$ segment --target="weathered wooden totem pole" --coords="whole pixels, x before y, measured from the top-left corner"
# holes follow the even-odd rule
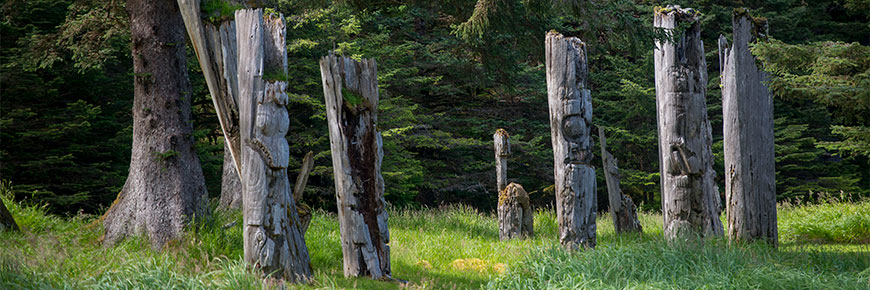
[[[611,153],[606,150],[606,139],[603,130],[600,126],[598,129],[603,165],[608,193],[608,199],[615,230],[617,233],[630,232],[642,232],[642,227],[638,219],[635,206],[630,197],[624,194],[620,187],[620,176],[617,161]]]
[[[325,98],[332,156],[345,276],[369,276],[374,279],[391,279],[389,236],[384,196],[384,181],[380,172],[383,155],[381,134],[377,130],[377,113],[379,97],[377,78],[377,66],[374,59],[365,59],[358,61],[348,57],[336,56],[332,52],[320,60],[320,65]]]
[[[720,204],[718,190],[714,180],[711,126],[707,118],[706,93],[707,76],[703,45],[700,38],[700,14],[692,9],[684,9],[676,6],[655,9],[654,26],[673,32],[674,39],[657,40],[654,54],[657,113],[664,226],[664,233],[667,239],[720,235],[724,232],[719,218]],[[683,31],[674,31],[684,23],[689,26]]]
[[[750,52],[748,45],[767,36],[767,23],[765,19],[753,18],[743,9],[736,9],[733,18],[733,43],[730,49],[723,35],[719,37],[719,53],[722,85],[726,195],[727,231],[730,239],[736,241],[747,241],[763,239],[774,245],[778,244],[775,182],[773,112],[773,98],[765,83],[767,76],[756,64],[756,60]]]
[[[596,217],[597,205],[595,171],[591,164],[593,157],[591,146],[590,131],[592,115],[592,108],[590,91],[587,87],[588,72],[585,43],[576,38],[563,36],[551,31],[546,37],[545,44],[546,70],[551,133],[554,155],[554,167],[557,215],[560,244],[569,249],[595,248],[596,242]]]

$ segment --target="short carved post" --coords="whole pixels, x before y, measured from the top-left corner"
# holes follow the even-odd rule
[[[596,244],[596,219],[597,203],[595,171],[591,164],[593,156],[590,139],[590,130],[592,115],[591,95],[586,83],[588,75],[585,43],[575,37],[566,37],[551,31],[546,37],[545,49],[547,82],[551,137],[554,154],[554,167],[557,217],[560,243],[568,249],[594,248]]]
[[[391,279],[389,236],[384,196],[384,181],[380,171],[383,154],[381,134],[377,130],[378,95],[377,68],[375,59],[363,59],[358,61],[348,57],[337,56],[331,53],[321,59],[320,64],[326,107],[334,174],[343,259],[344,276],[369,276],[374,279]]]
[[[244,260],[265,273],[293,282],[305,282],[311,279],[312,274],[308,252],[300,227],[299,220],[287,173],[289,158],[289,146],[285,138],[289,125],[289,117],[286,108],[288,97],[285,91],[287,82],[279,80],[264,80],[264,74],[286,74],[285,27],[283,16],[270,13],[264,16],[262,9],[245,9],[234,12],[238,27],[237,32],[239,58],[238,68],[241,140],[241,161],[244,230]]]
[[[700,38],[700,14],[692,9],[683,9],[678,6],[669,6],[665,8],[656,8],[654,26],[674,32],[676,39],[672,41],[667,39],[656,41],[656,48],[654,53],[657,113],[664,226],[665,238],[672,239],[680,237],[722,235],[723,231],[719,217],[720,205],[718,190],[714,180],[711,126],[707,118],[706,93],[707,76],[703,45]],[[684,31],[673,31],[683,24],[689,25]]]
[[[506,175],[507,171],[507,159],[510,155],[510,147],[509,136],[506,130],[502,129],[498,129],[493,136],[494,140],[494,147],[496,163],[497,189],[500,193],[507,185],[507,179]]]
[[[620,187],[620,178],[617,160],[606,149],[606,139],[603,130],[600,126],[598,129],[599,135],[599,140],[608,194],[608,199],[615,230],[617,233],[632,232],[642,232],[642,227],[638,219],[635,206],[630,197],[624,194]]]
[[[762,239],[776,246],[778,242],[775,181],[775,167],[773,117],[773,98],[765,83],[767,77],[766,73],[757,67],[755,57],[749,52],[749,44],[766,35],[768,30],[766,20],[753,18],[746,13],[744,9],[737,9],[733,17],[733,45],[729,48],[724,36],[719,38],[724,127],[724,138],[727,228],[729,239],[736,241],[747,241]]]
[[[499,192],[498,208],[499,237],[502,241],[514,238],[521,238],[530,237],[534,234],[533,225],[533,213],[528,194],[521,185],[515,183],[511,183]]]

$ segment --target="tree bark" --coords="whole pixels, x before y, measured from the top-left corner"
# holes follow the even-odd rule
[[[332,52],[321,59],[320,63],[327,113],[339,218],[344,270],[345,276],[369,276],[375,279],[391,278],[389,238],[384,196],[384,182],[380,170],[383,154],[381,136],[377,129],[378,90],[376,62],[372,59],[364,59],[359,62],[348,57],[336,56]]]
[[[678,6],[669,6],[655,10],[654,26],[674,32],[676,40],[657,40],[655,52],[655,76],[661,183],[665,237],[669,239],[705,236],[722,235],[723,231],[720,219],[720,203],[718,191],[714,179],[711,126],[707,117],[706,92],[707,77],[703,46],[700,37],[700,14],[692,9],[683,9]],[[673,31],[683,24],[689,24],[685,31]]]
[[[557,215],[561,244],[568,249],[594,248],[596,244],[596,219],[597,203],[595,171],[591,164],[593,156],[590,144],[590,130],[592,115],[591,95],[586,83],[588,75],[585,43],[576,38],[563,36],[551,31],[546,37],[545,49],[548,98],[551,133],[554,155],[554,167]]]
[[[145,233],[154,248],[160,248],[169,240],[181,237],[186,223],[195,217],[206,214],[207,195],[203,174],[194,147],[191,119],[191,90],[186,67],[184,25],[176,3],[170,0],[143,1],[133,0],[127,2],[127,10],[130,16],[132,48],[134,71],[133,138],[131,160],[128,178],[117,199],[104,216],[105,235],[103,240],[108,246],[127,236]]]
[[[242,191],[241,182],[231,151],[226,143],[224,149],[224,158],[221,191],[218,208],[221,209],[237,209],[241,207],[242,201]]]
[[[264,72],[286,73],[287,65],[285,46],[285,26],[283,16],[270,14],[264,16],[262,9],[245,9],[234,12],[237,23],[239,99],[242,153],[241,160],[244,231],[244,260],[267,274],[293,282],[308,282],[312,276],[308,251],[300,228],[300,224],[287,173],[289,158],[289,146],[285,138],[289,125],[289,117],[286,108],[288,97],[286,93],[286,81],[276,80],[263,80]]]
[[[534,234],[533,225],[533,213],[528,194],[520,184],[512,183],[502,190],[499,195],[498,210],[499,232],[499,237],[502,241],[514,238],[521,238],[530,237]]]
[[[606,149],[606,139],[603,130],[600,126],[598,129],[603,165],[608,193],[608,197],[610,209],[616,233],[633,232],[642,232],[642,227],[638,219],[635,206],[630,197],[624,194],[620,187],[620,178],[617,160]]]
[[[507,185],[507,179],[506,175],[507,171],[507,159],[510,155],[510,145],[508,133],[503,129],[498,129],[493,136],[494,140],[494,147],[496,163],[497,188],[500,193]]]
[[[733,45],[730,49],[723,35],[719,37],[724,125],[724,141],[728,236],[732,241],[749,241],[759,239],[765,240],[774,246],[778,244],[776,209],[773,103],[772,95],[765,84],[767,77],[766,73],[757,67],[756,62],[749,49],[749,43],[757,41],[756,36],[764,37],[767,33],[767,24],[765,20],[757,20],[746,14],[736,12],[733,19]]]
[[[0,232],[8,230],[13,231],[18,231],[19,228],[13,217],[1,199],[0,200]]]

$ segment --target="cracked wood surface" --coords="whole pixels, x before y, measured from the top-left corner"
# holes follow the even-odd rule
[[[551,136],[554,155],[554,170],[556,197],[556,204],[560,243],[568,249],[594,248],[596,244],[596,222],[597,200],[595,171],[591,163],[593,156],[591,148],[590,129],[592,117],[591,93],[587,86],[588,74],[585,43],[575,37],[565,37],[553,31],[546,35],[545,46],[546,70]]]
[[[706,96],[707,77],[703,46],[700,36],[700,14],[692,9],[683,9],[676,5],[655,11],[654,26],[672,31],[683,24],[688,24],[685,31],[677,31],[675,40],[657,40],[654,53],[658,134],[664,226],[664,236],[670,240],[695,236],[714,236],[724,234],[719,215],[721,211],[718,189],[714,179],[711,126],[707,117]]]

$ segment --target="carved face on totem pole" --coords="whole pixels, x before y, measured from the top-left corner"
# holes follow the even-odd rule
[[[588,132],[589,128],[588,121],[592,111],[585,109],[590,106],[584,106],[582,99],[577,96],[574,98],[564,100],[564,115],[561,123],[562,137],[567,141],[568,149],[564,164],[587,164],[591,161],[592,155],[589,150],[589,143]]]
[[[676,81],[674,83],[674,91],[670,93],[671,97],[668,104],[666,104],[666,109],[671,110],[667,115],[675,116],[673,123],[666,128],[668,135],[669,154],[667,162],[667,173],[674,178],[677,187],[690,187],[692,183],[691,178],[699,173],[700,167],[699,161],[692,150],[690,144],[687,144],[687,140],[697,136],[689,136],[698,129],[689,122],[689,106],[693,101],[689,86],[690,77],[688,71],[677,66],[670,73]]]

